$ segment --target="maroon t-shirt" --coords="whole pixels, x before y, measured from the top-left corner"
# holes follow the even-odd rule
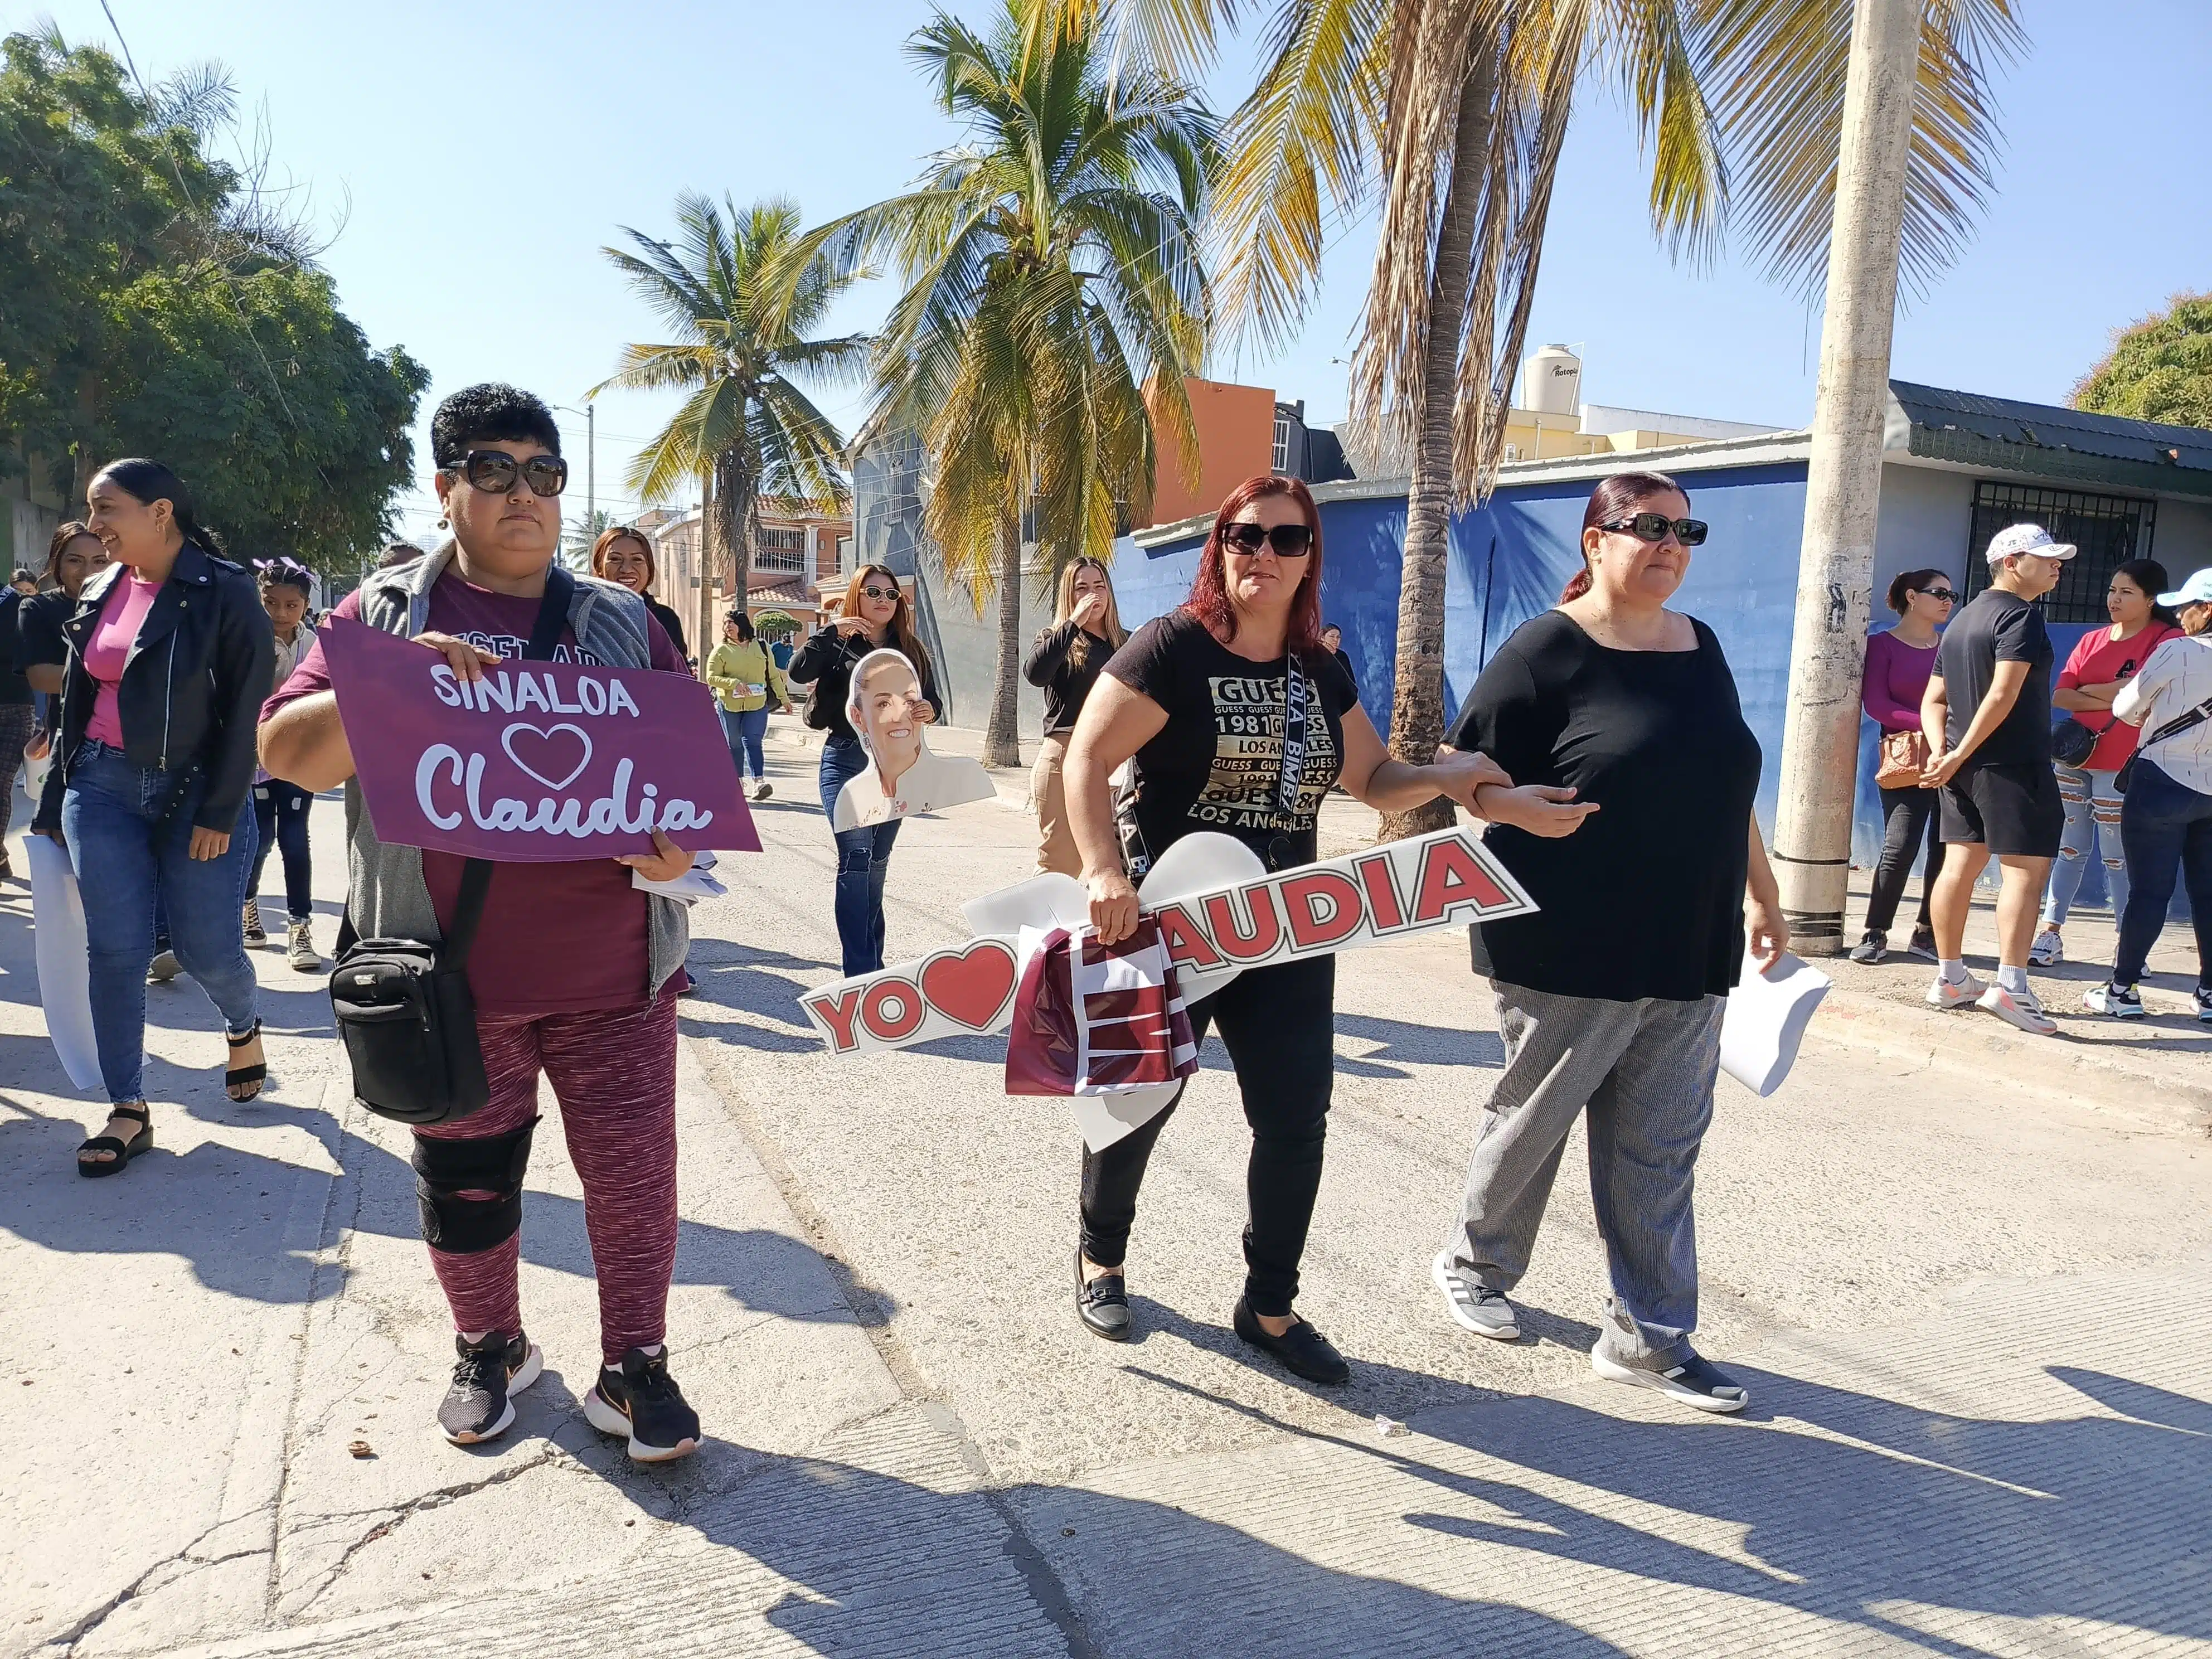
[[[498,864],[469,963],[468,976],[477,1009],[483,1014],[529,1017],[636,1006],[648,997],[647,897],[632,885],[631,871],[609,857],[572,861]],[[426,626],[503,658],[520,658],[537,620],[540,600],[494,592],[471,585],[449,569],[432,589]],[[449,927],[465,861],[458,855],[425,850],[423,873],[441,928]],[[263,721],[293,700],[331,688],[320,639],[262,709]],[[647,617],[653,668],[686,673],[689,669],[658,622]],[[600,659],[579,647],[571,630],[564,630],[554,659],[596,665]],[[358,592],[342,599],[332,615],[358,620]]]

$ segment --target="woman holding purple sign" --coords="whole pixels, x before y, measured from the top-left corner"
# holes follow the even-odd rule
[[[512,1398],[539,1376],[543,1358],[525,1334],[519,1301],[517,1234],[541,1073],[551,1079],[568,1149],[584,1188],[586,1224],[599,1284],[603,1365],[583,1407],[594,1428],[625,1437],[633,1460],[665,1462],[696,1449],[701,1425],[669,1371],[664,1321],[678,1237],[674,1106],[678,990],[689,932],[683,905],[635,886],[632,873],[671,881],[690,869],[691,857],[656,830],[655,855],[494,864],[465,969],[491,1100],[473,1114],[416,1127],[414,1156],[426,1243],[455,1322],[458,1363],[437,1420],[453,1444],[495,1439],[515,1420]],[[457,678],[474,683],[505,659],[545,653],[572,662],[683,672],[677,649],[632,590],[593,578],[552,576],[567,469],[551,413],[539,398],[510,386],[486,384],[454,394],[432,420],[434,482],[453,539],[419,559],[373,574],[333,613],[437,648]],[[313,791],[345,783],[352,876],[347,920],[362,937],[438,943],[455,927],[467,859],[379,842],[363,800],[320,640],[264,711],[261,757],[270,770]]]

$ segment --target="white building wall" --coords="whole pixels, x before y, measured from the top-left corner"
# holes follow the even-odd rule
[[[1876,533],[1874,605],[1877,627],[1888,622],[1885,597],[1892,580],[1903,570],[1932,568],[1942,569],[1955,584],[1964,582],[1975,483],[1974,474],[1891,463],[1883,466]]]

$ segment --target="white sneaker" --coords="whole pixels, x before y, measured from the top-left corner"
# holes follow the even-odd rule
[[[1945,1010],[1960,1009],[1978,1004],[1988,988],[1969,972],[1961,980],[1952,981],[1938,978],[1926,993],[1925,1000],[1930,1006]]]
[[[1482,1285],[1453,1266],[1449,1251],[1438,1253],[1432,1263],[1431,1278],[1444,1296],[1449,1314],[1456,1324],[1471,1332],[1499,1341],[1516,1340],[1520,1334],[1516,1311],[1504,1295]]]
[[[2063,945],[2060,929],[2046,926],[2033,942],[2028,956],[2029,965],[2049,967],[2063,961]]]
[[[2023,1031],[2041,1036],[2055,1035],[2059,1028],[2045,1012],[2033,992],[2013,993],[1998,985],[1990,985],[1977,1000],[1977,1006],[1998,1016]]]

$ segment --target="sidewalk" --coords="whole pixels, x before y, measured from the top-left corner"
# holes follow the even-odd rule
[[[715,1652],[994,1653],[1061,1652],[1027,1589],[1006,1524],[927,1408],[908,1401],[685,1043],[679,1057],[682,1237],[670,1319],[674,1369],[709,1427],[708,1445],[681,1466],[643,1472],[580,1417],[598,1363],[597,1317],[578,1184],[557,1132],[537,1138],[523,1222],[525,1315],[548,1364],[502,1441],[468,1451],[445,1444],[432,1418],[453,1359],[450,1324],[420,1242],[405,1130],[360,1110],[334,1067],[325,983],[258,951],[272,1086],[245,1106],[222,1094],[215,1014],[189,978],[148,991],[156,1150],[97,1183],[75,1175],[71,1150],[102,1115],[61,1075],[40,1020],[26,886],[0,889],[0,1283],[7,1286],[0,1370],[17,1430],[2,1454],[0,1653],[58,1656],[176,1652],[211,1638],[219,1652]],[[343,884],[342,818],[334,796],[315,805],[319,941],[331,944]],[[908,1542],[896,1553],[852,1547],[884,1525]]]
[[[550,1366],[502,1442],[462,1451],[434,1431],[452,1336],[418,1240],[404,1131],[358,1111],[333,1072],[322,982],[260,951],[274,1086],[249,1106],[222,1098],[213,1012],[188,981],[149,993],[158,1149],[113,1181],[77,1179],[70,1150],[100,1113],[62,1080],[40,1027],[23,888],[0,889],[1,1374],[19,1427],[0,1455],[0,1655],[574,1659],[830,1654],[873,1659],[1178,1659],[1186,1655],[1689,1659],[1722,1656],[2206,1653],[2200,1516],[2212,1394],[2200,1345],[2172,1338],[2212,1320],[2212,1175],[2179,1136],[2124,1134],[2058,1106],[1993,1105],[1985,1085],[1943,1097],[1829,1043],[1769,1103],[1729,1090],[1699,1175],[1709,1343],[1757,1392],[1749,1419],[1711,1423],[1589,1376],[1587,1313],[1603,1266],[1585,1194],[1562,1182],[1516,1345],[1474,1342],[1438,1315],[1425,1264],[1497,1042],[1455,940],[1412,941],[1352,957],[1340,986],[1338,1098],[1304,1305],[1355,1358],[1350,1389],[1309,1389],[1245,1352],[1219,1322],[1235,1279],[1245,1139],[1217,1052],[1155,1162],[1138,1258],[1139,1340],[1117,1348],[1078,1330],[1066,1306],[1073,1146],[1054,1105],[1000,1097],[991,1044],[962,1041],[845,1067],[820,1054],[791,998],[823,978],[830,851],[799,754],[778,745],[759,858],[731,860],[731,896],[699,907],[679,1074],[683,1233],[670,1316],[674,1366],[708,1425],[708,1445],[686,1463],[641,1471],[577,1416],[597,1351],[579,1188],[556,1133],[540,1136],[525,1201],[524,1306]],[[1009,878],[1028,856],[1024,818],[982,803],[908,826],[892,919],[900,949],[957,934],[957,897]],[[319,939],[330,943],[342,868],[336,803],[316,806]]]
[[[2080,1005],[2081,992],[2101,981],[2112,959],[2117,928],[2108,912],[2076,908],[2065,926],[2067,962],[2030,972],[2031,983],[2061,1030],[2054,1038],[2032,1037],[1979,1011],[1937,1012],[1923,1001],[1934,969],[1903,951],[1920,891],[1917,877],[1910,884],[1888,961],[1869,967],[1832,957],[1814,963],[1835,982],[1815,1018],[1814,1030],[1881,1054],[1964,1079],[1995,1077],[2147,1125],[2212,1133],[2212,1028],[2196,1022],[2191,993],[2197,974],[2194,936],[2188,926],[2170,924],[2152,954],[2142,988],[2148,1017],[2130,1023],[2089,1014]],[[1378,817],[1374,811],[1337,791],[1324,802],[1320,825],[1321,854],[1332,857],[1371,844]],[[1984,979],[1995,975],[1996,941],[1993,900],[1978,896],[1966,933],[1966,961]],[[777,715],[770,722],[769,738],[811,763],[823,738],[793,715]],[[1028,769],[992,769],[1001,805],[1025,814],[1030,811]],[[982,733],[969,728],[937,727],[929,740],[940,753],[981,756]],[[1871,872],[1853,870],[1847,912],[1851,939],[1864,912]],[[1022,752],[1033,757],[1036,741],[1025,735]]]

